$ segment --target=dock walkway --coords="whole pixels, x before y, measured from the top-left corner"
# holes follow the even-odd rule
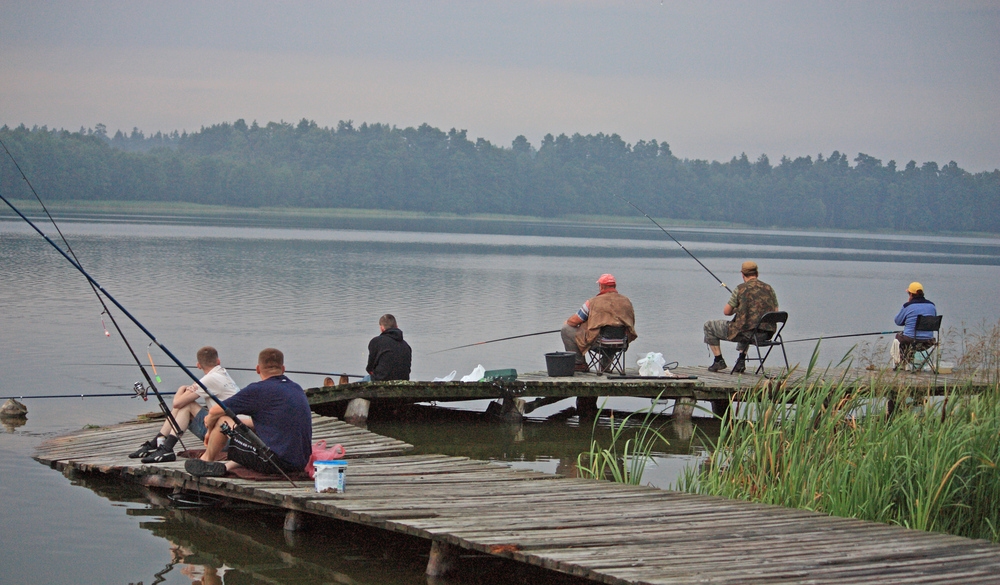
[[[45,441],[34,456],[38,461],[64,471],[81,470],[115,475],[146,485],[216,495],[283,508],[294,514],[308,513],[416,536],[431,541],[431,561],[457,548],[478,551],[604,583],[690,584],[697,583],[894,583],[1000,583],[1000,547],[992,543],[773,506],[513,469],[499,464],[441,455],[407,455],[409,445],[327,418],[314,418],[314,438],[346,446],[349,461],[346,493],[316,493],[311,483],[292,488],[287,481],[256,481],[234,478],[195,478],[185,472],[182,461],[146,465],[126,457],[160,423],[128,424],[80,431]]]
[[[543,372],[520,373],[514,381],[446,382],[414,381],[358,382],[342,385],[307,389],[306,393],[314,411],[344,418],[347,405],[355,399],[371,401],[375,409],[381,404],[390,407],[421,402],[439,403],[485,399],[520,401],[516,408],[524,415],[541,406],[568,398],[588,400],[593,407],[598,397],[631,397],[673,399],[687,399],[710,402],[718,414],[733,400],[738,401],[747,393],[759,385],[782,381],[779,368],[767,368],[766,377],[749,373],[730,375],[728,371],[712,373],[706,367],[688,366],[670,370],[681,378],[640,378],[637,371],[627,371],[627,376],[609,376],[590,373],[578,373],[571,377],[549,377]],[[962,374],[948,374],[839,368],[815,373],[810,380],[841,381],[859,390],[876,384],[902,392],[938,395],[964,385],[972,391],[980,391],[986,386],[981,379],[970,380]],[[804,379],[804,372],[794,368],[786,383],[794,384]]]

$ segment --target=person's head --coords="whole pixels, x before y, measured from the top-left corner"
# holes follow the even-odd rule
[[[397,323],[395,317],[391,314],[385,314],[379,318],[379,324],[380,328],[383,332],[388,329],[397,328]]]
[[[744,281],[754,278],[758,277],[758,267],[756,263],[752,261],[745,261],[741,267],[741,273],[743,277]]]
[[[912,282],[907,288],[906,290],[909,294],[911,298],[924,298],[924,293],[923,286],[918,282]]]
[[[206,372],[221,364],[216,348],[209,346],[205,346],[198,350],[196,357],[198,367]]]
[[[283,374],[285,370],[283,362],[283,353],[279,350],[272,348],[266,348],[259,353],[258,362],[256,369],[263,379],[277,375]]]
[[[609,289],[616,289],[616,281],[614,276],[610,274],[602,274],[597,281],[599,285],[601,291]]]

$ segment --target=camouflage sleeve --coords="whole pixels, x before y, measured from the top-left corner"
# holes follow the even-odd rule
[[[738,308],[740,303],[739,299],[738,290],[740,289],[735,289],[732,293],[730,298],[727,304],[734,309]]]

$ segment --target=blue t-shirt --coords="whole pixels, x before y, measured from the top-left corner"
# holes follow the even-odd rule
[[[311,453],[311,413],[305,393],[300,386],[283,375],[279,375],[248,385],[233,396],[224,401],[224,404],[237,414],[249,415],[253,420],[254,425],[253,430],[270,449],[287,464],[299,468],[304,468]]]
[[[927,331],[916,332],[915,327],[918,316],[936,316],[936,307],[932,302],[924,298],[917,298],[904,304],[899,313],[895,319],[895,325],[904,326],[903,335],[915,339],[930,339],[934,336],[933,332]]]

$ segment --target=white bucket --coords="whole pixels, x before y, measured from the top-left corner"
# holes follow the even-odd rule
[[[347,461],[314,461],[315,473],[315,488],[318,493],[343,493],[345,490],[345,480]]]
[[[938,368],[938,373],[943,374],[948,374],[953,373],[955,366],[954,362],[946,361],[940,361]]]

